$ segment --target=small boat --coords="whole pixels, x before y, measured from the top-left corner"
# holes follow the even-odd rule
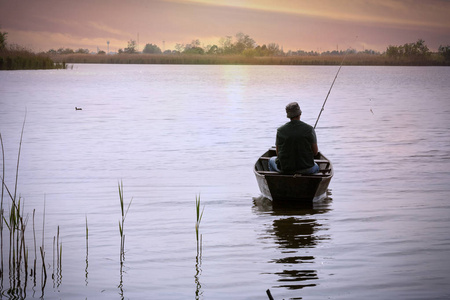
[[[292,175],[269,171],[268,164],[269,158],[276,155],[276,149],[273,147],[264,153],[256,162],[254,168],[254,172],[261,192],[263,196],[273,201],[273,203],[286,204],[293,204],[312,203],[326,198],[329,184],[333,175],[333,168],[330,160],[320,153],[316,157],[315,161],[319,166],[321,170],[317,173],[304,175],[300,174],[292,174]]]
[[[82,110],[82,108],[80,107],[75,107],[75,110]]]

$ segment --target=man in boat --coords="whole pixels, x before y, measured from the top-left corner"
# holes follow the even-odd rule
[[[287,105],[286,108],[287,117],[290,118],[290,121],[277,129],[276,142],[276,150],[277,156],[271,157],[269,161],[269,170],[288,174],[311,174],[319,172],[319,166],[314,161],[314,156],[318,154],[317,140],[314,128],[308,124],[300,121],[301,114],[302,112],[297,102],[292,102]]]

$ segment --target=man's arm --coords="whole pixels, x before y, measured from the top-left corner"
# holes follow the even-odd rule
[[[313,128],[311,133],[312,133],[311,149],[313,153],[313,154],[315,157],[318,153],[318,148],[316,134],[314,128]]]
[[[318,153],[318,145],[316,144],[312,144],[311,147],[314,155],[315,157]]]

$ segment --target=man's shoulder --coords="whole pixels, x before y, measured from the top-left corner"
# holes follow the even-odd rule
[[[278,126],[278,130],[283,130],[285,128],[289,127],[289,124],[292,122],[288,122],[284,124],[279,127]]]
[[[299,120],[298,122],[300,127],[301,126],[309,128],[314,128],[312,126],[307,123],[304,122]]]
[[[310,125],[304,122],[299,120],[294,120],[296,121],[291,121],[286,123],[278,128],[278,130],[288,130],[294,128],[301,128],[308,129],[312,129],[314,128]]]

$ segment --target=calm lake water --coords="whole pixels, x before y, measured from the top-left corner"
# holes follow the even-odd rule
[[[27,236],[30,260],[34,259],[32,212],[36,211],[35,223],[38,245],[42,244],[42,224],[45,206],[45,245],[48,279],[43,290],[40,275],[35,286],[29,279],[24,297],[52,299],[267,299],[266,289],[277,299],[450,299],[450,67],[342,67],[316,129],[320,149],[333,163],[336,173],[330,184],[332,197],[308,209],[273,209],[270,204],[257,198],[260,194],[252,169],[259,155],[274,144],[276,128],[288,121],[283,110],[287,102],[298,101],[303,111],[302,120],[313,125],[338,68],[333,66],[75,65],[69,70],[0,72],[0,129],[5,150],[6,183],[13,191],[21,128],[26,113],[26,119],[20,161],[18,188],[28,216]],[[121,217],[118,188],[120,180],[123,184],[126,205],[133,198],[125,223],[125,262],[120,264],[120,239],[118,223]],[[200,196],[204,211],[200,227],[203,244],[201,255],[197,255],[195,199]],[[63,249],[61,271],[52,264],[52,244],[59,225]],[[2,285],[4,294],[11,284],[6,271]],[[86,218],[89,231],[88,252],[86,246]],[[3,249],[7,269],[8,246]]]

